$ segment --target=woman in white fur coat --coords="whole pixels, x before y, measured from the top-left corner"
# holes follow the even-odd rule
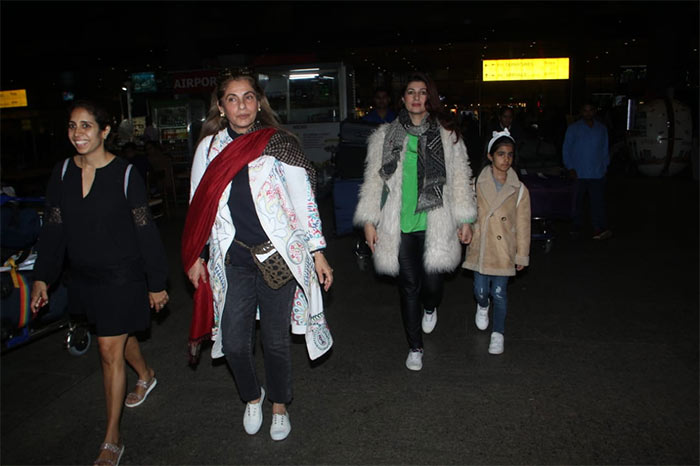
[[[476,220],[476,204],[472,177],[465,145],[451,119],[444,115],[435,84],[426,74],[416,73],[409,78],[402,96],[403,108],[394,122],[381,126],[370,136],[363,183],[354,217],[355,225],[363,227],[366,241],[373,253],[375,269],[378,273],[398,277],[402,316],[409,347],[406,368],[416,371],[422,369],[423,349],[422,332],[431,333],[437,323],[437,309],[442,299],[443,273],[453,271],[461,262],[462,244],[469,244],[472,234],[471,224]]]

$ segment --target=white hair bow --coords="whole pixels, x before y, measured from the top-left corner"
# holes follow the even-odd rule
[[[507,137],[509,138],[515,143],[514,139],[510,134],[509,130],[506,128],[504,128],[503,131],[493,131],[492,136],[493,134],[493,136],[488,145],[487,151],[490,155],[493,143],[498,139],[502,137]]]

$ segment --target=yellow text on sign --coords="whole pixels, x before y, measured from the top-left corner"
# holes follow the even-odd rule
[[[513,59],[491,60],[483,60],[483,81],[509,81],[569,79],[569,58],[540,58],[536,59]]]
[[[0,91],[0,108],[21,107],[27,107],[27,98],[25,89],[19,89],[17,90]]]

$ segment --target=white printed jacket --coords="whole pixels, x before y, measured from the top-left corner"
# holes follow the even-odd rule
[[[261,156],[249,164],[249,181],[255,209],[263,229],[277,251],[281,254],[297,281],[297,286],[291,311],[292,333],[305,335],[308,354],[311,359],[316,359],[329,350],[333,342],[324,314],[321,290],[311,252],[326,247],[318,209],[308,175],[304,168],[288,165],[269,155],[264,150]],[[231,187],[230,182],[220,198],[216,217],[209,240],[209,256],[208,268],[214,300],[214,318],[212,358],[222,357],[222,336],[218,330],[224,310],[227,287],[224,258],[235,237],[235,229],[228,204]],[[225,129],[202,140],[195,153],[192,168],[190,186],[190,201],[209,164],[232,140]]]

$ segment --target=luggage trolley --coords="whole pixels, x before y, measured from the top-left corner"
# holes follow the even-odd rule
[[[570,220],[573,214],[574,196],[573,182],[566,177],[563,172],[557,169],[549,170],[532,170],[520,169],[520,179],[529,190],[531,203],[531,236],[532,240],[544,242],[543,247],[546,254],[551,251],[556,236],[553,226],[553,220]]]
[[[359,269],[363,271],[369,268],[371,261],[371,251],[364,241],[363,233],[354,228],[352,220],[358,201],[358,193],[363,180],[368,138],[379,125],[358,120],[348,120],[341,121],[339,143],[334,156],[334,163],[336,171],[333,184],[333,192],[335,232],[339,236],[354,233],[357,237],[354,247],[354,251]]]
[[[60,282],[51,288],[49,303],[34,316],[30,307],[30,294],[33,281],[33,271],[36,255],[34,248],[41,224],[41,210],[38,206],[43,206],[44,198],[22,198],[3,195],[1,203],[2,207],[2,265],[0,269],[0,294],[2,305],[0,309],[0,337],[2,353],[26,344],[48,334],[66,328],[64,344],[70,355],[79,356],[87,352],[91,343],[91,335],[86,325],[82,322],[74,320],[68,313],[67,289]]]

